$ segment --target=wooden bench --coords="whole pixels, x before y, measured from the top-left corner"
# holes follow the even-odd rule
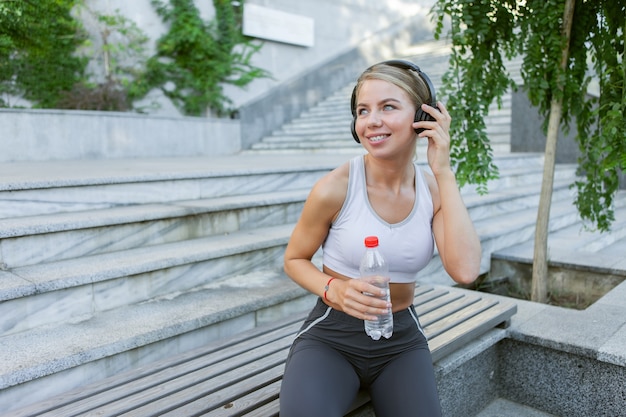
[[[7,416],[72,416],[76,415],[111,416],[190,416],[194,415],[265,417],[278,415],[279,406],[278,398],[285,360],[290,346],[307,313],[268,326],[257,328],[201,348],[114,376],[13,412]],[[438,360],[498,325],[507,325],[516,308],[515,303],[498,301],[479,293],[451,288],[436,288],[419,285],[416,289],[415,306],[428,339],[434,362]],[[361,393],[353,405],[354,410],[370,400],[365,393]]]

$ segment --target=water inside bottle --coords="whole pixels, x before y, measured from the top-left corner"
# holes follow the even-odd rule
[[[393,317],[390,309],[387,314],[378,315],[376,320],[365,320],[364,324],[366,333],[369,336],[374,340],[379,340],[381,336],[388,339],[392,336],[393,330]],[[388,287],[384,287],[385,295],[379,298],[390,302],[390,292]]]

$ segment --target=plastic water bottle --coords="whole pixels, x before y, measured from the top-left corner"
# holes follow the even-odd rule
[[[366,251],[360,263],[360,269],[361,279],[366,281],[384,290],[386,294],[380,298],[390,303],[389,278],[388,266],[378,249],[378,238],[374,236],[365,237],[365,243]],[[393,332],[393,317],[391,309],[388,309],[387,313],[379,315],[376,320],[365,320],[364,324],[366,333],[374,340],[379,340],[381,336],[386,338],[390,338]]]

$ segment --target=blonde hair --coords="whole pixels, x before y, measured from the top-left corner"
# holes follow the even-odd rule
[[[431,103],[432,99],[429,88],[418,72],[408,67],[402,67],[384,62],[372,66],[364,71],[357,80],[356,86],[354,90],[353,99],[351,104],[353,115],[355,111],[356,99],[364,82],[368,80],[379,80],[386,81],[395,85],[407,93],[416,110],[421,108],[422,103]]]

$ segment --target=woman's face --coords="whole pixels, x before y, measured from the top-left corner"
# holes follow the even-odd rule
[[[407,93],[396,85],[386,81],[373,79],[364,81],[359,90],[356,102],[356,117],[355,130],[366,150],[394,149],[408,145],[414,146],[415,132],[412,126],[416,110]]]

